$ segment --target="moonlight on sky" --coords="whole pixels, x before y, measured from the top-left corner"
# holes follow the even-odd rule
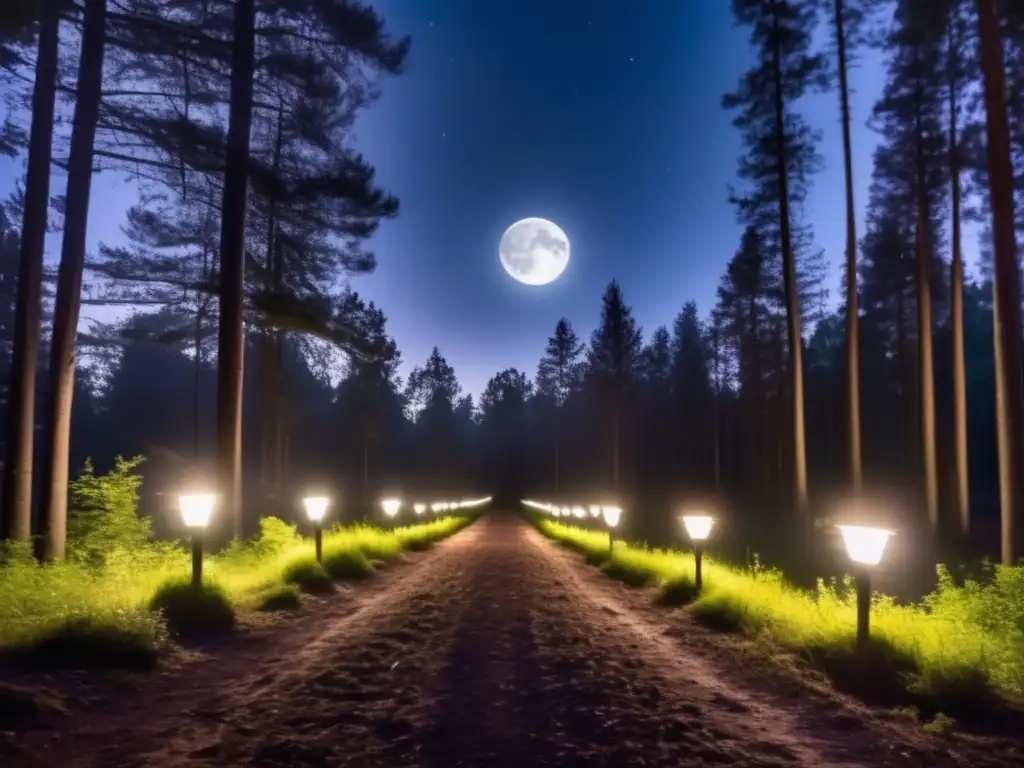
[[[545,285],[557,279],[565,269],[569,261],[570,245],[567,236],[556,224],[541,218],[526,218],[513,223],[503,234],[499,246],[499,256],[505,271],[516,280],[527,285]]]

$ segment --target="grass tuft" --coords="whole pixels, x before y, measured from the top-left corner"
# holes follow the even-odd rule
[[[188,576],[178,576],[167,580],[158,588],[149,604],[151,610],[162,614],[171,633],[177,637],[193,639],[208,634],[221,634],[231,632],[235,625],[235,615],[232,603],[226,591],[216,582],[206,581],[197,589]]]
[[[347,580],[359,580],[368,578],[373,576],[375,572],[373,565],[363,550],[353,547],[346,547],[336,546],[325,550],[323,554],[323,567],[331,578]]]
[[[301,555],[288,562],[283,568],[282,577],[285,584],[293,584],[303,591],[313,594],[325,594],[333,591],[333,585],[330,577],[313,555]]]
[[[275,612],[297,610],[301,605],[301,597],[299,589],[291,584],[281,584],[271,588],[260,595],[256,608],[259,612]]]

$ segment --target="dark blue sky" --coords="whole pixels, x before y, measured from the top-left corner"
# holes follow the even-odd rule
[[[402,198],[401,217],[385,225],[374,243],[381,263],[375,275],[354,284],[386,308],[406,361],[419,364],[436,342],[470,392],[479,393],[490,374],[513,365],[533,376],[546,339],[560,316],[567,315],[584,338],[597,323],[603,287],[617,277],[644,330],[670,323],[686,299],[696,299],[703,315],[711,308],[720,274],[739,241],[739,228],[726,198],[740,152],[739,139],[719,101],[751,61],[745,30],[734,28],[726,0],[653,0],[631,3],[596,0],[481,2],[477,0],[380,0],[376,5],[395,32],[412,34],[413,46],[407,74],[384,84],[384,95],[358,125],[359,143],[377,166],[380,180]],[[524,216],[541,216],[559,223],[572,241],[572,259],[564,275],[551,285],[536,288],[516,283],[502,271],[497,252],[499,237],[508,224]],[[808,117],[823,129],[828,170],[818,178],[811,214],[830,261],[839,264],[843,244],[841,163],[834,161],[838,148],[837,97],[831,93],[807,99]],[[861,124],[881,84],[877,65],[858,70],[857,117]],[[873,141],[867,130],[858,130],[858,188],[865,199]]]
[[[374,274],[353,279],[354,288],[384,307],[404,357],[403,373],[424,361],[435,343],[453,365],[465,389],[478,396],[491,374],[513,365],[533,376],[547,337],[564,314],[586,339],[598,321],[601,290],[616,277],[645,332],[670,322],[687,299],[697,300],[702,316],[712,307],[718,280],[740,237],[727,195],[742,148],[720,100],[752,62],[746,29],[734,27],[726,0],[374,0],[393,33],[414,38],[406,75],[384,81],[382,98],[358,121],[356,142],[377,168],[380,183],[401,197],[401,216],[384,224],[373,243],[380,265]],[[816,177],[806,212],[833,271],[828,286],[836,295],[844,241],[841,156],[835,92],[807,97],[799,108],[821,132],[825,170]],[[572,259],[564,275],[549,286],[527,287],[507,277],[498,260],[498,242],[506,226],[525,216],[541,216],[559,223],[572,241]],[[868,54],[852,74],[856,189],[859,218],[862,223],[875,137],[864,125],[885,76],[875,54]],[[97,178],[89,235],[90,243],[119,241],[124,209],[136,201],[135,186],[108,175]],[[54,177],[54,193],[62,191],[65,179]],[[51,254],[56,255],[60,241],[51,237]]]

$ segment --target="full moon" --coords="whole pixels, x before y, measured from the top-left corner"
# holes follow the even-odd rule
[[[525,218],[514,223],[502,235],[499,246],[499,256],[505,271],[519,282],[530,285],[542,285],[550,283],[560,276],[568,264],[570,253],[570,243],[562,229],[552,222],[542,218]]]

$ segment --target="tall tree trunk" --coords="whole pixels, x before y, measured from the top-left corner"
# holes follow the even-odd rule
[[[273,449],[280,416],[278,408],[276,378],[278,373],[276,352],[274,332],[268,328],[260,332],[258,339],[260,354],[259,360],[260,394],[260,440],[261,458],[260,485],[265,500],[270,496],[279,497],[280,461],[275,457],[278,452]],[[266,245],[266,269],[268,277],[268,287],[272,292],[279,287],[281,269],[277,230],[276,191],[271,190],[268,202]],[[272,174],[275,178],[279,172],[283,145],[283,104],[279,104],[272,168]]]
[[[369,511],[370,505],[369,470],[369,441],[368,436],[364,433],[362,444],[362,482],[363,500],[365,508]]]
[[[930,269],[931,255],[930,230],[930,212],[925,185],[925,160],[921,122],[921,98],[919,89],[916,118],[917,209],[916,260],[916,283],[918,350],[918,392],[920,438],[926,514],[933,534],[938,532],[938,485],[935,428],[933,342]]]
[[[720,442],[721,416],[720,412],[721,402],[720,379],[720,358],[719,337],[717,327],[712,330],[714,392],[714,403],[712,415],[713,465],[713,472],[714,490],[717,495],[721,490],[721,447]]]
[[[857,271],[857,248],[849,104],[847,76],[846,43],[844,25],[844,0],[835,0],[834,7],[837,44],[844,160],[846,216],[846,274],[847,296],[846,334],[847,356],[847,400],[849,467],[850,482],[853,490],[858,493],[862,487],[862,460],[859,387],[859,317]]]
[[[1018,534],[1017,517],[1020,512],[1022,464],[1021,441],[1024,428],[1021,352],[1020,278],[1017,259],[1014,223],[1014,191],[1005,87],[1004,59],[997,14],[993,0],[977,0],[981,65],[983,77],[986,114],[989,180],[991,196],[994,257],[993,278],[996,385],[996,419],[998,444],[1001,526],[1001,558],[1004,565],[1014,565],[1018,552]]]
[[[233,48],[228,136],[222,207],[220,308],[218,350],[218,410],[217,417],[218,459],[223,509],[230,521],[232,534],[236,537],[244,536],[242,506],[242,410],[244,347],[243,307],[244,295],[245,229],[247,206],[249,152],[253,102],[255,0],[236,0],[234,11]]]
[[[555,429],[555,444],[554,467],[555,493],[556,495],[560,493],[560,445],[561,439],[560,416],[560,407],[556,402],[554,419]]]
[[[95,138],[102,84],[106,29],[106,0],[86,0],[84,7],[83,30],[75,109],[69,155],[64,228],[55,305],[43,442],[43,476],[40,507],[43,523],[45,557],[50,561],[64,558],[66,544],[71,414],[74,389],[75,357],[85,256]]]
[[[807,527],[810,523],[806,458],[803,367],[802,356],[802,334],[796,268],[790,226],[788,171],[784,117],[784,102],[778,20],[773,16],[775,136],[777,148],[777,168],[779,192],[780,235],[782,251],[784,289],[787,308],[788,333],[792,395],[794,499],[798,513]]]
[[[959,110],[957,99],[959,73],[956,65],[959,47],[956,31],[958,6],[952,3],[949,34],[949,155],[951,186],[951,227],[952,249],[951,282],[951,312],[954,409],[955,477],[957,509],[961,533],[965,536],[970,532],[970,511],[968,461],[966,384],[963,307],[964,274],[961,247],[961,198],[959,144],[958,134]]]
[[[616,403],[613,415],[613,444],[612,448],[613,468],[613,490],[616,495],[620,492],[620,455],[621,419],[619,406]]]
[[[31,534],[31,506],[36,378],[41,319],[41,299],[44,247],[48,216],[50,173],[58,59],[59,0],[44,0],[41,15],[32,105],[32,116],[19,261],[18,285],[8,404],[8,430],[4,471],[3,504],[3,538],[27,541]]]

